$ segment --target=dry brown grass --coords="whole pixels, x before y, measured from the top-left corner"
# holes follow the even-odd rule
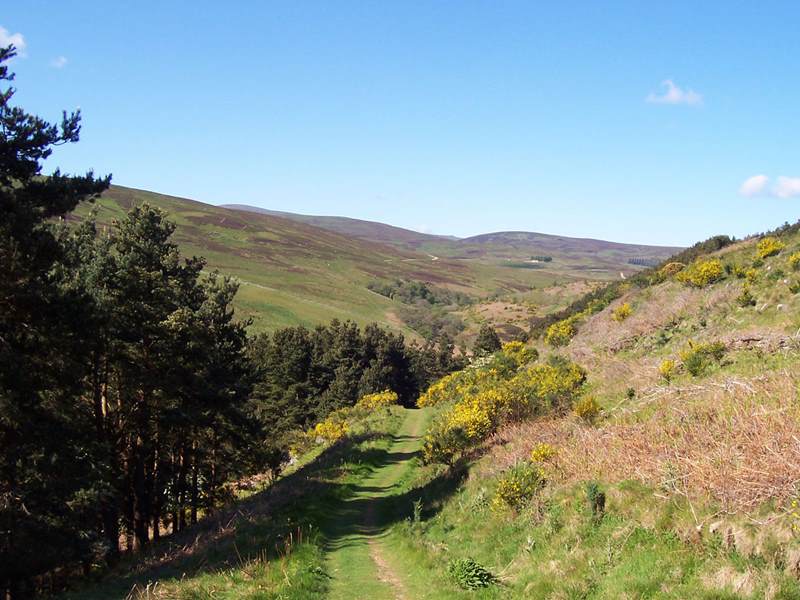
[[[582,326],[570,345],[570,350],[576,352],[589,348],[601,347],[613,354],[630,347],[643,337],[663,329],[689,315],[694,315],[732,301],[739,292],[739,287],[732,285],[724,285],[715,287],[710,290],[702,290],[683,286],[674,282],[668,282],[650,288],[644,292],[636,290],[630,292],[590,319]],[[613,309],[626,302],[633,306],[633,314],[622,322],[614,321],[611,316]]]
[[[797,393],[800,371],[783,371],[748,380],[729,378],[680,387],[654,386],[634,402],[611,411],[613,418],[595,429],[570,418],[549,419],[510,426],[497,434],[490,459],[484,462],[490,472],[500,471],[517,461],[526,459],[535,444],[546,441],[558,448],[558,471],[563,481],[572,482],[596,478],[612,482],[635,479],[690,498],[714,499],[727,511],[750,511],[769,499],[781,504],[796,495],[800,477],[800,410],[797,404]]]

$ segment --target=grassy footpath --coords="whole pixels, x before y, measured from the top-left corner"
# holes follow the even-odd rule
[[[427,421],[427,413],[422,410],[404,410],[404,420],[379,463],[353,490],[353,495],[333,510],[330,519],[322,528],[326,541],[328,572],[331,577],[330,598],[338,599],[361,598],[392,598],[404,596],[404,582],[388,561],[385,545],[389,525],[402,509],[396,502],[398,486],[405,472],[411,467],[413,459],[420,446],[420,436]]]

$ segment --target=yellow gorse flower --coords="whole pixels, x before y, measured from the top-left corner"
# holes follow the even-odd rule
[[[426,436],[423,446],[423,457],[426,462],[451,462],[456,455],[478,444],[492,434],[502,422],[522,419],[554,408],[569,406],[578,394],[585,380],[585,371],[573,363],[535,365],[525,368],[518,369],[506,378],[491,369],[466,375],[465,371],[445,378],[432,386],[420,400],[419,404],[425,407],[432,397],[445,391],[452,405],[441,413]]]
[[[775,237],[770,236],[762,239],[758,242],[756,249],[756,254],[758,258],[762,259],[779,254],[785,247],[785,243]]]
[[[394,405],[398,403],[398,394],[395,392],[387,389],[381,392],[366,395],[361,397],[356,404],[357,407],[372,410]]]
[[[678,273],[675,279],[694,287],[704,287],[722,279],[724,275],[724,271],[721,261],[717,259],[711,259],[709,260],[700,260],[696,261],[689,266]]]

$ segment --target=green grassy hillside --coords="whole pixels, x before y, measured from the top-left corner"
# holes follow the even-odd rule
[[[602,272],[589,273],[565,263],[554,263],[544,268],[529,269],[517,268],[495,257],[448,258],[412,248],[430,245],[432,249],[452,241],[388,226],[347,219],[338,221],[348,225],[339,232],[309,224],[293,218],[227,209],[179,198],[114,185],[95,205],[99,222],[107,226],[134,204],[146,202],[164,209],[178,226],[175,236],[185,254],[201,255],[207,258],[209,267],[236,277],[242,284],[236,302],[239,317],[254,319],[253,331],[258,331],[296,324],[311,325],[327,322],[334,318],[354,320],[361,324],[375,321],[412,335],[411,329],[397,316],[400,304],[367,289],[370,281],[400,279],[421,281],[466,293],[476,298],[526,292],[572,281],[618,275],[618,269],[633,272],[639,268],[619,261]],[[83,205],[74,216],[83,219],[92,208]]]
[[[571,321],[574,335],[557,348],[541,339],[526,347],[514,345],[458,374],[425,397],[423,409],[379,411],[351,421],[351,434],[330,446],[318,446],[297,463],[305,466],[268,491],[238,505],[247,516],[225,529],[218,547],[207,524],[198,528],[190,559],[178,539],[154,552],[161,560],[135,571],[122,570],[74,598],[120,597],[133,587],[139,598],[554,598],[800,599],[800,338],[800,233],[788,230],[768,243],[755,239],[735,243],[685,266],[675,265],[636,285],[628,284],[605,309],[580,313]],[[439,460],[430,439],[444,422],[463,428],[461,436],[441,439],[459,449],[452,460]],[[262,545],[256,532],[285,541],[289,531],[306,532],[302,540],[274,553]],[[273,510],[265,514],[250,507],[271,498]],[[586,379],[560,379],[581,374],[568,365],[581,365]]]
[[[543,357],[559,356],[582,365],[587,375],[580,401],[532,419],[509,422],[462,457],[468,477],[455,495],[444,500],[429,497],[432,517],[405,531],[405,553],[431,569],[431,577],[446,578],[448,561],[471,557],[500,577],[500,584],[488,588],[477,597],[596,598],[800,598],[800,413],[797,402],[800,385],[800,234],[788,230],[772,244],[756,239],[742,241],[700,258],[695,266],[673,267],[642,287],[631,285],[605,309],[576,317],[571,323],[576,332],[562,348],[538,340],[534,345]],[[541,473],[542,479],[521,504],[496,510],[503,484],[519,485],[519,469]],[[418,472],[418,484],[436,480],[442,468],[430,466]],[[593,512],[591,498],[602,492],[605,507]],[[487,386],[486,393],[502,393],[503,386]],[[451,411],[453,402],[446,402],[436,410]],[[504,488],[512,498],[519,488]]]
[[[374,280],[399,278],[424,281],[479,296],[496,291],[506,292],[569,279],[567,274],[525,272],[460,261],[432,260],[429,256],[345,235],[275,216],[246,213],[221,208],[185,199],[114,186],[94,205],[99,223],[107,226],[134,204],[148,202],[165,210],[178,225],[175,237],[185,254],[203,255],[208,261],[208,267],[236,277],[242,284],[236,302],[239,316],[253,318],[255,331],[297,324],[311,325],[327,322],[334,318],[354,320],[362,324],[374,321],[409,332],[394,314],[396,303],[367,289],[367,283]],[[93,207],[83,205],[74,217],[84,218]]]

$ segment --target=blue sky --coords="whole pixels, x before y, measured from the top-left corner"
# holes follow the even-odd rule
[[[0,14],[0,39],[24,41],[23,55],[14,61],[18,104],[47,118],[80,105],[85,119],[81,143],[59,149],[53,162],[69,172],[112,172],[116,183],[215,203],[241,203],[311,214],[336,214],[382,221],[419,230],[463,236],[498,230],[524,230],[654,244],[688,244],[718,232],[742,236],[800,218],[800,3],[677,2],[583,3],[485,2],[125,2],[28,0],[7,5]]]

